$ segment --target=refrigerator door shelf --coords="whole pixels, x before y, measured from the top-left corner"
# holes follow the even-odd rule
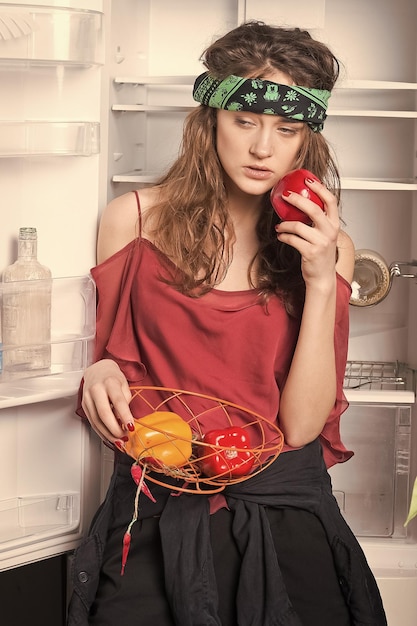
[[[0,157],[50,156],[91,156],[100,152],[100,125],[96,122],[74,121],[0,121]]]
[[[42,537],[48,538],[73,531],[77,531],[80,523],[80,493],[62,493],[13,498],[5,501],[0,501],[0,552],[8,551],[13,548],[13,542],[20,546],[42,541]]]
[[[101,440],[91,431],[86,420],[81,420],[74,412],[75,404],[73,396],[30,405],[6,408],[1,411],[0,426],[0,438],[3,444],[0,460],[0,545],[0,571],[23,565],[69,551],[77,547],[100,503],[100,483],[101,469],[100,458]]]
[[[7,354],[18,353],[21,348],[30,350],[30,346],[7,345],[4,334],[0,352],[4,369],[0,373],[0,409],[8,407],[71,396],[76,393],[84,370],[89,364],[95,332],[95,285],[93,280],[88,274],[87,276],[51,279],[51,316],[50,367],[40,370],[27,368],[13,370],[13,361]],[[36,281],[23,281],[19,282],[0,283],[0,311],[5,301],[9,302],[31,288],[36,289]]]
[[[1,3],[0,12],[0,63],[10,64],[26,62],[32,65],[61,64],[82,66],[101,65],[103,61],[102,36],[103,22],[102,12],[46,6],[47,7]]]
[[[31,378],[23,379],[12,382],[0,383],[0,409],[47,401],[59,398],[74,396],[77,392],[83,375],[83,370],[80,370]]]

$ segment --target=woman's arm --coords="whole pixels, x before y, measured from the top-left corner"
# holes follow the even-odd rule
[[[286,199],[309,214],[314,222],[314,226],[310,227],[298,222],[284,222],[277,226],[278,238],[299,250],[302,256],[302,271],[306,286],[306,294],[299,335],[288,376],[281,394],[279,417],[280,425],[288,444],[295,447],[302,446],[313,440],[320,434],[334,404],[336,396],[336,372],[334,342],[337,285],[336,270],[350,283],[352,277],[354,253],[352,242],[346,233],[341,233],[336,199],[321,183],[313,183],[314,189],[325,203],[326,212],[322,213],[320,209],[297,194],[293,194]],[[338,262],[334,263],[338,249]]]
[[[82,401],[82,407],[93,428],[100,437],[111,442],[126,436],[126,431],[133,422],[133,417],[130,411],[129,406],[131,395],[127,380],[115,361],[108,359],[102,359],[87,368],[84,373]],[[110,202],[104,210],[101,217],[97,245],[97,260],[98,264],[102,263],[124,247],[138,236],[138,208],[134,192],[130,192],[119,197]],[[100,301],[100,307],[106,306],[106,302]]]

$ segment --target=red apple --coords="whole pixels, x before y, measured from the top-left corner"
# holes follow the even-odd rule
[[[318,178],[312,173],[305,169],[292,170],[282,178],[273,188],[270,195],[272,206],[282,221],[300,221],[308,225],[312,224],[310,217],[300,210],[283,199],[282,194],[286,191],[290,191],[298,193],[314,202],[324,211],[324,205],[321,199],[306,185],[305,180],[307,178],[320,182]]]

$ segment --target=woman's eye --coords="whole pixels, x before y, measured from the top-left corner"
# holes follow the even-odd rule
[[[297,129],[290,127],[279,127],[278,131],[284,134],[295,134],[297,131]]]
[[[239,118],[237,118],[236,121],[237,124],[243,126],[252,126],[253,124],[253,122],[247,119]]]

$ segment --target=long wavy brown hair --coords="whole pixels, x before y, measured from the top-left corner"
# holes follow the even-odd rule
[[[172,278],[172,283],[182,292],[195,296],[202,295],[222,281],[233,252],[234,233],[227,207],[227,195],[224,183],[224,174],[216,152],[216,110],[201,104],[186,117],[179,157],[158,183],[160,193],[159,200],[150,213],[151,234],[155,243],[171,259],[178,270]],[[338,77],[340,66],[331,51],[322,43],[313,39],[308,32],[295,28],[282,28],[269,26],[261,22],[247,22],[226,34],[208,47],[202,55],[202,61],[211,74],[221,79],[233,74],[248,77],[265,78],[276,69],[288,74],[297,85],[331,91]],[[269,194],[265,194],[263,211],[257,225],[257,232],[260,244],[256,257],[257,273],[253,276],[254,258],[248,272],[251,283],[267,296],[273,293],[278,294],[292,313],[300,312],[304,296],[304,283],[301,273],[300,255],[293,247],[277,242],[274,227],[278,219],[270,203]],[[321,133],[315,133],[306,125],[305,139],[296,166],[311,170],[340,198],[340,181],[337,167],[328,144]]]

